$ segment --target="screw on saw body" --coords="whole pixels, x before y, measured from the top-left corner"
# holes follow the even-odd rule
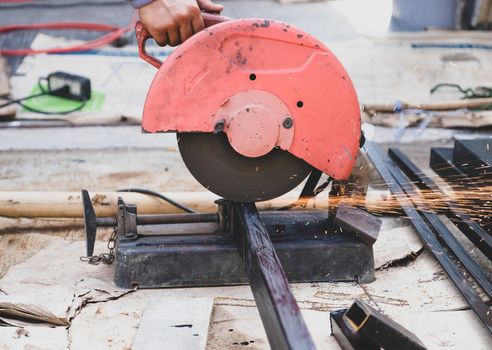
[[[288,117],[284,119],[282,125],[285,129],[289,129],[293,126],[293,122],[292,118]]]
[[[222,132],[224,132],[223,131],[225,127],[225,119],[221,119],[215,124],[214,129],[214,134],[216,134]]]

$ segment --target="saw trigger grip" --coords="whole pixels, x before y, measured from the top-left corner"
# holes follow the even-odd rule
[[[162,64],[162,61],[146,53],[145,45],[146,41],[151,38],[150,34],[144,27],[142,23],[138,21],[135,26],[135,30],[138,47],[139,55],[140,59],[141,58],[153,66],[159,69]]]

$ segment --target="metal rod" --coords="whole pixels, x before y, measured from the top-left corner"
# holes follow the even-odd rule
[[[424,207],[422,213],[431,226],[436,230],[449,248],[483,289],[489,297],[492,297],[492,283],[488,277],[486,272],[474,261],[459,242],[439,218],[436,214],[427,212]],[[430,189],[441,192],[439,188],[432,180],[422,173],[418,167],[402,152],[398,149],[390,149],[389,154],[409,177],[412,180],[417,181],[421,188]],[[409,182],[402,186],[404,191],[408,194],[416,194]],[[396,174],[399,183],[406,180],[403,176]]]
[[[218,213],[183,213],[181,214],[159,214],[137,215],[137,224],[140,225],[168,224],[193,223],[214,223],[218,222]]]
[[[248,277],[258,310],[264,326],[270,346],[273,350],[284,349],[292,349],[301,350],[316,349],[315,345],[302,317],[300,310],[289,286],[288,280],[254,203],[233,203],[233,231],[243,263],[246,275]]]
[[[489,306],[483,301],[468,279],[469,276],[454,263],[453,258],[448,251],[444,249],[432,230],[421,216],[405,193],[400,182],[393,175],[399,173],[404,176],[400,169],[386,156],[382,152],[377,145],[368,142],[365,147],[367,154],[395,197],[399,202],[402,209],[409,219],[416,230],[419,236],[429,251],[441,265],[457,288],[486,327],[491,334],[492,332],[492,313]]]
[[[476,245],[488,259],[492,260],[492,238],[478,223],[473,220],[469,216],[462,212],[457,204],[451,200],[448,200],[446,214],[451,221],[458,227],[469,240]],[[419,188],[434,191],[444,195],[438,186],[426,175],[404,154],[398,149],[391,148],[389,151],[390,156],[406,174]]]
[[[430,225],[436,230],[449,248],[456,256],[467,270],[484,290],[489,297],[492,297],[492,283],[487,274],[470,256],[448,228],[444,224],[437,215],[426,211],[424,207],[421,212]],[[399,166],[402,165],[405,169],[401,169],[406,173],[408,171],[410,179],[416,179],[421,188],[432,189],[441,192],[437,186],[430,178],[426,177],[414,163],[404,154],[398,149],[390,149],[389,153]],[[406,177],[402,174],[394,174],[400,184],[408,182],[401,186],[408,195],[417,195],[416,191],[413,189],[413,185],[409,183]]]
[[[184,213],[180,214],[156,214],[138,215],[136,219],[138,225],[148,225],[169,224],[192,223],[214,223],[218,222],[218,214],[214,213]],[[116,218],[108,217],[105,217],[96,219],[97,227],[113,227],[117,225],[117,221]]]

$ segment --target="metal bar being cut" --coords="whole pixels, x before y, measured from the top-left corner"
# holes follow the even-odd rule
[[[439,233],[441,237],[449,248],[454,253],[461,263],[476,280],[478,284],[482,287],[489,297],[492,297],[492,282],[488,277],[487,273],[474,261],[461,244],[454,236],[435,213],[429,212],[423,207],[422,214],[433,228]],[[442,195],[444,200],[446,197],[439,189],[435,183],[429,178],[402,152],[398,149],[393,148],[388,151],[391,157],[406,174],[411,180],[416,181],[417,187],[425,189],[432,190]],[[403,190],[409,195],[418,196],[412,185],[403,174],[393,176],[395,176],[402,185]],[[453,205],[451,200],[448,200],[450,208]]]
[[[492,260],[492,237],[482,229],[480,225],[476,222],[460,208],[460,206],[451,199],[447,199],[448,210],[445,212],[448,217],[463,233],[469,240],[477,246],[488,259]],[[404,154],[398,149],[392,148],[388,150],[390,156],[406,174],[419,188],[433,191],[444,196],[444,194],[431,178],[424,173]],[[448,170],[452,169],[452,165],[447,166]]]
[[[489,306],[484,302],[479,294],[473,287],[466,272],[459,268],[459,266],[455,263],[453,255],[440,243],[432,229],[426,222],[405,192],[400,181],[394,176],[400,174],[404,176],[400,169],[385,155],[382,152],[378,146],[372,143],[366,143],[365,149],[373,164],[388,186],[390,190],[398,201],[402,209],[410,221],[428,250],[436,259],[441,265],[462,295],[472,308],[490,333],[492,333],[492,313]]]
[[[233,231],[243,263],[255,300],[270,346],[273,350],[286,349],[304,350],[316,349],[315,345],[302,317],[299,307],[291,290],[284,271],[266,229],[261,220],[258,212],[254,203],[233,203]]]

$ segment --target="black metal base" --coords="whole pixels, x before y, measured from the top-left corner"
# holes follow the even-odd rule
[[[87,255],[92,258],[97,227],[115,227],[116,245],[111,247],[110,255],[114,260],[116,286],[127,288],[185,287],[245,284],[249,283],[272,350],[283,349],[314,350],[315,346],[288,282],[355,281],[366,283],[375,280],[372,244],[381,224],[379,220],[368,220],[366,213],[353,211],[348,215],[338,217],[340,222],[349,224],[344,232],[334,224],[327,211],[289,211],[280,209],[276,211],[259,213],[254,203],[245,203],[222,200],[216,201],[218,208],[217,213],[196,213],[189,209],[184,214],[170,214],[138,215],[136,206],[119,199],[117,218],[97,218],[89,194],[83,189],[84,219],[87,241]],[[319,173],[311,175],[305,188],[313,188]],[[355,233],[370,236],[369,245],[356,238]],[[363,220],[365,225],[353,225],[356,220]]]
[[[185,231],[178,235],[146,235],[145,226],[139,227],[137,238],[129,239],[122,235],[118,235],[116,247],[115,272],[115,282],[118,287],[131,288],[136,285],[140,288],[205,286],[248,284],[248,280],[246,276],[237,244],[231,232],[213,232],[210,225],[204,229],[212,233],[187,234]],[[357,281],[361,283],[368,283],[374,280],[374,263],[372,247],[357,239],[352,233],[342,232],[328,220],[326,211],[278,211],[260,213],[261,221],[266,228],[289,282],[314,282]],[[152,227],[153,233],[158,232],[157,227]]]

